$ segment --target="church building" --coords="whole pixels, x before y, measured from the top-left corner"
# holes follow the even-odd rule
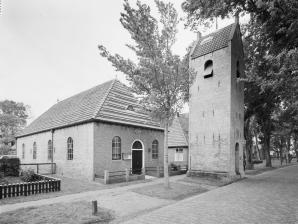
[[[244,175],[243,164],[243,147],[245,146],[244,135],[244,97],[243,84],[240,80],[244,73],[243,49],[238,17],[234,23],[205,36],[201,36],[198,32],[198,38],[191,52],[190,67],[194,69],[196,73],[196,77],[190,89],[190,96],[189,133],[190,173],[215,173],[230,176]]]
[[[142,168],[162,166],[163,162],[163,155],[164,133],[163,128],[160,127],[160,123],[153,120],[143,111],[129,88],[117,80],[112,80],[80,93],[62,101],[57,103],[30,124],[17,138],[17,155],[21,159],[21,163],[56,163],[56,174],[77,178],[85,178],[91,180],[98,176],[103,176],[104,170],[115,171],[119,171],[127,168],[138,174]]]

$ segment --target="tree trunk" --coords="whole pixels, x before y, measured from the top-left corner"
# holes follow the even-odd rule
[[[248,141],[245,148],[246,148],[246,169],[253,169],[252,156],[252,152],[251,147],[252,149],[251,145],[252,146],[250,141]]]
[[[291,141],[291,135],[288,135],[287,138],[287,143],[286,148],[287,146],[286,151],[286,157],[287,163],[288,163],[292,162],[290,161],[290,157],[289,153],[290,155]]]
[[[248,117],[245,122],[244,132],[244,136],[246,140],[245,151],[246,149],[246,169],[253,169],[252,158],[252,136],[249,129],[250,127],[250,123],[251,121]]]
[[[296,161],[298,162],[298,145],[297,136],[294,136],[294,149],[296,157]]]
[[[272,167],[271,159],[270,154],[270,133],[271,131],[267,129],[267,131],[266,129],[267,133],[264,133],[264,150],[266,162],[266,167]]]
[[[170,186],[169,181],[168,164],[168,126],[169,121],[167,118],[165,122],[164,139],[164,182],[165,180],[164,184],[165,188],[169,188]]]

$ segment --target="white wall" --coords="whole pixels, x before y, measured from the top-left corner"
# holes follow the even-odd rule
[[[29,136],[23,137],[17,139],[17,155],[20,159],[22,164],[23,163],[44,163],[51,162],[48,158],[48,141],[52,138],[50,130],[49,132],[45,132]],[[37,154],[36,159],[33,159],[33,143],[36,142],[37,148]],[[23,142],[25,145],[25,157],[23,160],[22,155],[22,146]]]
[[[94,154],[94,131],[94,127],[93,123],[89,123],[76,126],[55,130],[54,135],[54,161],[57,166],[57,174],[77,178],[87,178],[88,180],[92,180],[94,176],[93,166]],[[67,140],[70,136],[73,140],[73,160],[67,160]]]
[[[94,174],[93,168],[94,152],[94,130],[93,123],[89,123],[76,126],[60,129],[54,131],[53,145],[54,147],[53,160],[56,164],[56,168],[57,174],[66,176],[70,177],[87,179],[92,181]],[[50,131],[19,138],[17,140],[17,156],[21,159],[21,163],[47,163],[51,162],[48,158],[48,141],[52,139],[52,133]],[[70,136],[73,140],[73,160],[67,160],[67,140]],[[33,156],[33,143],[36,142],[37,146],[37,157],[34,161]],[[22,146],[23,142],[25,145],[25,159],[22,159]]]

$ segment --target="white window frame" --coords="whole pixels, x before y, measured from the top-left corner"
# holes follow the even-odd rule
[[[183,148],[176,148],[175,151],[174,161],[176,162],[180,162],[184,161],[184,155]]]

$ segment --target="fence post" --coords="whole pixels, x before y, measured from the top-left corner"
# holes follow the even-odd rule
[[[126,182],[130,181],[129,180],[129,169],[127,167],[125,170],[125,174]]]
[[[160,167],[158,166],[156,168],[157,176],[159,179],[160,175]]]
[[[27,196],[27,192],[28,194],[27,189],[28,186],[26,182],[23,186],[24,186],[24,196]]]
[[[97,207],[97,201],[95,200],[96,201],[92,201],[92,215],[96,215],[98,210]]]
[[[39,172],[39,164],[37,162],[37,175]]]
[[[0,199],[2,199],[2,186],[0,186]]]
[[[11,197],[11,184],[8,184],[8,197]]]
[[[108,184],[109,182],[109,171],[108,170],[104,170],[104,184]]]

